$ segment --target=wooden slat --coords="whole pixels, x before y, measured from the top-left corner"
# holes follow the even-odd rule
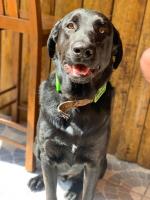
[[[117,150],[117,154],[119,158],[125,159],[131,161],[137,161],[138,151],[143,131],[143,128],[149,104],[150,94],[150,87],[149,83],[146,82],[143,77],[140,69],[139,62],[141,55],[144,49],[150,46],[150,28],[149,24],[150,18],[150,0],[149,0],[147,4],[145,16],[143,23],[140,40],[135,63],[135,69],[132,78],[129,91],[128,98],[124,115],[119,144]],[[150,157],[147,153],[147,159],[149,159]]]
[[[18,108],[19,110],[24,111],[26,112],[27,110],[27,105],[19,105]]]
[[[4,136],[0,136],[0,140],[1,140],[11,145],[16,147],[17,148],[24,150],[25,150],[25,145],[19,143],[15,141]]]
[[[32,3],[29,4],[29,10],[30,26],[30,33],[35,35],[35,37],[38,36],[38,39],[41,40],[42,34],[42,24],[41,9],[40,0],[32,0]]]
[[[142,134],[141,143],[139,146],[138,158],[137,162],[141,165],[145,167],[150,169],[150,157],[149,159],[150,155],[149,157],[150,153],[150,104],[149,102],[149,107],[148,112],[144,126],[144,129]]]
[[[13,45],[12,47],[13,36],[11,31],[1,31],[2,35],[1,36],[1,69],[0,86],[1,87],[0,90],[2,91],[6,90],[9,88],[13,85],[14,85],[13,78],[13,71],[12,62],[11,64],[12,59]],[[13,93],[14,95],[15,90],[12,90],[11,92],[4,94],[0,97],[0,105],[3,105],[5,101],[6,102],[10,102],[14,98]],[[11,106],[7,107],[8,108],[3,109],[3,113],[8,114],[10,114],[10,110]]]
[[[104,14],[109,18],[111,18],[112,10],[113,6],[113,2],[115,1],[111,0],[93,0],[95,1],[91,0],[84,0],[83,6],[84,8],[93,9],[103,13]]]
[[[8,107],[9,106],[15,103],[16,103],[16,99],[12,100],[10,102],[6,103],[3,105],[3,103],[0,107],[0,111],[1,110]]]
[[[30,67],[28,91],[28,106],[27,129],[27,136],[26,141],[27,139],[26,152],[26,161],[25,165],[27,170],[29,171],[33,171],[35,167],[33,162],[34,158],[33,152],[33,149],[34,139],[36,131],[36,125],[38,117],[38,111],[39,107],[38,98],[38,90],[41,76],[40,71],[41,73],[41,67],[42,45],[39,40],[36,40],[33,34],[31,37],[30,35],[30,44],[32,48],[32,50],[30,53],[30,66],[33,66],[31,67]],[[41,44],[41,48],[40,46]]]
[[[144,126],[142,134],[142,137],[140,142],[138,156],[137,154],[138,159],[138,163],[144,166],[145,167],[150,168],[150,86],[149,84],[149,88],[148,92],[149,96],[148,104],[149,108],[147,109],[147,113],[146,117]],[[149,24],[150,18],[150,0],[148,0],[146,12],[144,21],[143,26],[142,33],[141,37],[139,50],[139,54],[142,53],[143,50],[149,47],[150,47],[150,28]],[[141,97],[145,99],[145,95],[148,96],[143,92]],[[141,113],[140,114],[141,116]]]
[[[7,15],[15,17],[18,17],[18,11],[19,6],[18,2],[19,4],[18,0],[10,0],[12,1],[8,0],[6,1],[7,5],[6,3],[7,7]]]
[[[51,61],[48,55],[47,50],[47,40],[51,29],[54,25],[58,19],[57,15],[56,17],[55,14],[55,0],[41,0],[42,15],[42,19],[43,33],[44,33],[42,41],[42,46],[44,46],[44,48],[42,50],[42,63],[41,76],[41,80],[47,79],[50,69],[51,65]],[[55,17],[55,21],[54,19],[53,17]],[[50,16],[51,15],[53,16]]]
[[[0,0],[0,15],[4,14],[4,4],[3,0]]]
[[[15,50],[11,53],[13,54],[12,61],[13,70],[14,70],[13,76],[14,84],[18,85],[17,86],[17,87],[14,94],[16,97],[16,103],[12,105],[11,110],[12,115],[12,119],[17,122],[19,122],[19,113],[18,106],[20,103],[20,96],[21,80],[21,71],[22,55],[22,34],[18,33],[15,33],[14,36],[12,46],[13,44],[13,50]]]
[[[11,87],[2,91],[0,91],[0,95],[4,94],[12,90],[16,89],[16,85],[15,85]]]
[[[0,124],[2,124],[8,126],[12,128],[14,128],[24,133],[28,132],[27,131],[26,127],[23,126],[12,121],[5,119],[0,118]]]
[[[54,15],[55,9],[55,0],[41,0],[41,3],[42,13],[48,15]]]
[[[21,78],[21,82],[20,99],[20,104],[27,104],[27,100],[28,86],[29,74],[30,64],[29,60],[30,54],[29,36],[27,35],[23,35],[23,39],[22,43],[23,47],[22,52],[22,61]],[[26,121],[27,112],[21,112],[21,110],[19,114],[20,116],[20,120],[22,121]]]
[[[73,0],[69,1],[71,0],[66,0],[65,2],[61,0],[55,0],[55,15],[61,17],[62,17],[68,13],[69,12],[77,8],[83,7],[82,6],[82,0]]]
[[[6,119],[0,118],[0,124],[2,124],[8,126],[12,128],[14,128],[24,133],[26,133],[27,130],[26,127],[23,126],[19,124],[12,121]]]
[[[124,113],[128,96],[128,92],[132,75],[134,71],[134,65],[138,46],[143,19],[144,14],[146,5],[146,0],[141,1],[137,0],[131,2],[130,0],[123,0],[121,1],[115,1],[114,6],[112,21],[119,31],[123,42],[123,45],[124,53],[122,62],[118,69],[114,71],[113,76],[112,82],[113,84],[116,88],[115,100],[114,101],[112,117],[112,132],[109,147],[109,152],[113,153],[117,152],[116,151],[120,136],[122,135],[121,128],[123,120]]]
[[[27,104],[27,96],[28,82],[29,74],[30,64],[29,59],[30,53],[30,49],[29,36],[25,34],[23,34],[22,49],[22,62],[21,77],[21,81],[20,100],[20,104]],[[25,16],[29,17],[29,8],[28,10],[29,4],[28,6],[29,0],[28,1],[22,0],[24,1],[21,1],[20,9],[24,11],[25,15]],[[22,121],[26,121],[27,112],[22,112],[20,111],[19,113],[21,122]],[[20,16],[22,17],[22,12]]]
[[[1,56],[1,74],[2,72],[1,79],[1,90],[5,90],[6,89],[12,85],[14,85],[13,79],[14,71],[12,64],[13,59],[12,52],[14,52],[14,47],[12,43],[13,43],[15,34],[9,30],[5,30],[6,31],[2,31],[2,42],[1,49],[2,47]],[[9,17],[9,23],[7,25],[6,21],[8,18],[10,9],[10,5],[12,2],[13,1],[6,0],[4,1],[5,5],[5,15],[7,16],[0,16],[0,22],[1,20],[0,27],[1,28],[5,28],[5,26],[9,25],[10,22],[11,25],[11,17]],[[13,92],[4,95],[0,98],[3,106],[3,102],[10,102],[13,98],[14,100],[15,92],[17,90],[11,91]],[[3,112],[10,114],[12,105],[7,107],[9,108],[3,109]],[[1,24],[2,26],[4,22],[4,27],[1,27]],[[5,20],[2,19],[6,18],[5,19]],[[15,19],[17,20],[17,18]],[[17,25],[17,21],[16,22]],[[9,29],[9,27],[7,28]]]
[[[48,15],[43,14],[42,17],[42,22],[43,32],[45,33],[46,32],[47,33],[48,29],[50,34],[50,30],[54,25],[60,18],[61,17]]]
[[[13,18],[8,16],[0,16],[0,28],[2,29],[6,29],[7,31],[7,29],[17,32],[28,33],[29,31],[30,26],[29,21],[22,19]]]

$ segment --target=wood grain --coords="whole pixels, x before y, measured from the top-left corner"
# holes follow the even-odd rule
[[[100,0],[102,1],[97,0],[93,1],[94,0],[84,0],[83,7],[88,9],[92,9],[103,13],[104,14],[109,18],[111,18],[112,11],[113,7],[113,2],[115,1],[111,0]]]
[[[150,84],[147,84],[142,82],[144,85],[146,87],[141,95],[144,102],[143,107],[144,105],[146,106],[144,112],[143,118],[144,118],[145,115],[145,119],[142,120],[145,122],[142,125],[142,130],[141,137],[139,142],[140,144],[138,148],[139,150],[137,154],[138,163],[145,167],[150,168]],[[149,0],[147,4],[147,6],[143,26],[140,43],[139,48],[139,53],[140,55],[143,51],[145,49],[149,47],[150,47],[150,28],[149,24],[150,18],[150,0]],[[141,117],[141,112],[140,115]]]
[[[50,15],[50,14],[54,15],[55,9],[55,0],[41,0],[41,6],[43,15],[44,14]]]
[[[7,15],[11,16],[18,17],[18,12],[19,4],[18,0],[11,0],[11,2],[10,4],[10,0],[5,0],[6,5],[7,9]]]
[[[141,139],[147,111],[149,104],[150,92],[150,88],[149,84],[145,81],[142,75],[139,64],[139,60],[144,49],[148,46],[150,46],[150,34],[149,36],[150,30],[149,24],[150,18],[150,0],[148,4],[147,4],[145,16],[143,23],[143,26],[141,31],[141,35],[140,39],[136,58],[134,68],[134,72],[133,72],[128,95],[128,99],[126,104],[126,108],[124,113],[121,131],[121,134],[119,144],[117,150],[117,154],[119,158],[126,159],[130,161],[136,161],[139,147]]]
[[[0,86],[1,86],[0,90],[4,90],[14,85],[13,78],[12,73],[13,75],[13,70],[11,66],[12,60],[12,50],[13,52],[12,45],[13,39],[12,34],[14,34],[10,31],[1,31],[1,45],[2,43],[1,50],[1,69]],[[0,97],[0,103],[2,106],[4,102],[6,103],[12,100],[14,96],[14,92],[10,93],[10,92],[7,94],[5,94]],[[2,109],[3,113],[11,114],[11,106],[8,107],[3,110]]]
[[[70,0],[72,1],[68,0],[64,1],[60,0],[55,0],[55,15],[61,17],[62,17],[68,13],[69,12],[75,9],[82,7],[82,0]]]
[[[120,33],[121,38],[123,42],[123,45],[124,53],[122,62],[119,67],[115,72],[114,70],[112,81],[113,84],[116,88],[115,100],[114,101],[112,117],[112,132],[110,141],[109,146],[109,152],[114,153],[116,152],[117,144],[118,146],[119,139],[122,134],[121,130],[124,113],[126,106],[131,78],[134,71],[134,65],[138,46],[143,19],[144,14],[146,5],[146,1],[145,0],[141,1],[138,0],[132,1],[132,5],[130,0],[123,0],[121,1],[115,1],[112,19],[113,24],[116,26]]]
[[[4,12],[4,4],[3,0],[0,0],[0,14],[3,14]]]
[[[150,169],[150,161],[149,156],[150,158],[149,154],[150,156],[150,103],[149,101],[149,106],[147,115],[143,130],[142,137],[140,142],[141,142],[139,146],[139,151],[137,157],[138,157],[137,160],[138,158],[137,162],[141,165],[145,167]]]

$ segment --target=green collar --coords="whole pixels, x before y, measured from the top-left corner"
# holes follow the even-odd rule
[[[56,92],[59,92],[57,93],[61,92],[61,84],[57,74],[56,72],[55,80],[55,84]]]
[[[97,92],[93,100],[94,103],[96,103],[101,97],[105,92],[106,90],[107,83],[106,83],[100,87]],[[55,79],[56,83],[55,81],[56,88],[56,92],[59,92],[57,93],[61,92],[61,84],[57,74],[56,75],[56,81]]]
[[[107,83],[104,83],[97,91],[97,92],[93,100],[94,103],[96,103],[101,97],[105,92],[106,90]]]

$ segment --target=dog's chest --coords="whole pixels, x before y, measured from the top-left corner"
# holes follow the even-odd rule
[[[105,119],[104,114],[101,118],[101,113],[97,113],[91,109],[90,111],[89,107],[88,110],[82,109],[81,112],[76,112],[72,113],[72,119],[69,126],[62,132],[57,129],[53,132],[45,144],[45,151],[51,162],[53,162],[59,164],[66,163],[70,166],[72,166],[76,164],[82,164],[89,163],[93,164],[99,157],[100,150],[102,145],[101,144],[101,133],[100,129],[102,128],[102,124],[105,124]]]
[[[74,138],[74,137],[70,140],[62,138],[57,135],[57,136],[54,137],[48,140],[45,145],[45,150],[48,157],[50,161],[60,165],[61,164],[65,163],[69,166],[72,167],[77,164],[79,165],[83,165],[84,163],[91,162],[93,154],[92,147],[92,145],[88,144],[83,144],[81,138]]]

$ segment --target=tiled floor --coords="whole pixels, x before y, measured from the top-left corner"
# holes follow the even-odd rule
[[[150,170],[143,169],[143,168],[135,164],[122,161],[118,160],[114,156],[108,155],[108,168],[106,173],[103,179],[98,182],[97,189],[95,197],[95,200],[150,200]],[[44,191],[37,193],[33,193],[27,188],[27,183],[30,178],[34,176],[34,174],[28,173],[24,168],[24,152],[20,150],[5,145],[1,145],[0,150],[0,200],[11,200],[9,199],[17,200],[41,200],[45,199],[45,193]],[[0,127],[0,132],[3,134],[8,134],[9,130],[8,128]],[[63,200],[62,195],[63,191],[59,187],[58,192],[59,200]],[[25,140],[22,136],[18,137],[16,131],[12,130],[16,136],[16,138],[23,141]]]

